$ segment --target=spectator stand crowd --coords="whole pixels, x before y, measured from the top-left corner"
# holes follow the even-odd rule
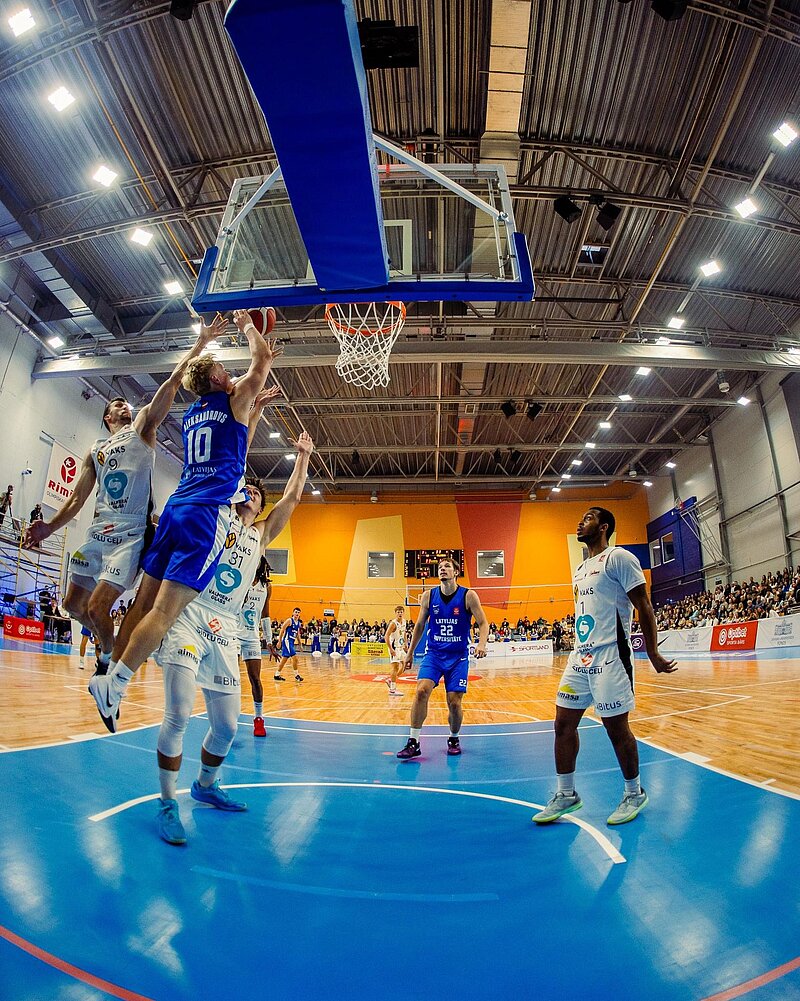
[[[714,591],[704,591],[673,602],[666,603],[656,608],[656,617],[659,630],[682,629],[742,622],[782,616],[793,612],[800,603],[800,570],[787,569],[763,575],[759,581],[752,576],[746,581],[735,581],[730,584],[716,586]]]

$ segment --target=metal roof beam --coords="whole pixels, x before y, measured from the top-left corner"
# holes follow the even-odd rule
[[[800,356],[784,352],[708,347],[693,345],[660,345],[625,342],[511,341],[437,341],[433,342],[401,342],[396,345],[391,358],[392,364],[427,365],[438,362],[459,364],[466,360],[496,364],[501,348],[503,363],[521,365],[616,365],[626,367],[645,365],[669,368],[716,369],[757,372],[774,370],[788,373],[800,371]],[[164,351],[152,353],[119,354],[50,360],[39,363],[33,373],[33,379],[119,375],[145,372],[150,374],[170,372],[183,355],[183,351]],[[329,343],[287,344],[283,355],[276,360],[274,369],[333,367],[338,359],[338,345]],[[216,355],[224,364],[245,369],[249,363],[249,354],[245,348],[221,348]]]

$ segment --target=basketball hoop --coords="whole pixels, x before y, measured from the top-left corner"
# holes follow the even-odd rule
[[[367,389],[387,385],[389,381],[389,359],[392,348],[405,322],[406,308],[403,303],[394,301],[385,303],[337,304],[326,304],[325,317],[340,347],[340,355],[335,367],[344,381]]]

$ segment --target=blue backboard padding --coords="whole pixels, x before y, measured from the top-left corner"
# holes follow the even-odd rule
[[[255,96],[265,117],[293,210],[319,287],[332,290],[380,286],[388,281],[388,259],[378,187],[376,154],[353,0],[234,0],[224,22]]]
[[[316,305],[331,302],[363,302],[396,300],[408,302],[469,301],[477,302],[530,301],[534,299],[535,288],[528,249],[524,234],[514,233],[514,245],[520,268],[520,282],[444,280],[435,281],[393,280],[385,285],[366,290],[349,290],[333,292],[311,285],[257,288],[212,293],[208,291],[219,254],[219,249],[215,246],[206,251],[192,300],[193,307],[200,313],[273,305]]]

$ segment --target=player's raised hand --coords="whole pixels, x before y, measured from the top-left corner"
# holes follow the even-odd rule
[[[233,311],[232,317],[234,323],[240,332],[243,332],[247,326],[253,324],[253,321],[247,309],[238,309]]]
[[[284,352],[284,346],[276,339],[265,338],[267,349],[270,356],[270,361],[274,361],[278,357]]]
[[[262,389],[257,395],[253,404],[253,409],[262,409],[271,400],[280,395],[281,389],[277,386],[271,386],[268,388]]]
[[[310,455],[313,450],[313,441],[307,432],[303,431],[298,437],[298,439],[291,443],[297,448],[298,452]]]
[[[198,337],[199,341],[204,345],[224,334],[229,321],[218,312],[210,324],[202,324]]]

